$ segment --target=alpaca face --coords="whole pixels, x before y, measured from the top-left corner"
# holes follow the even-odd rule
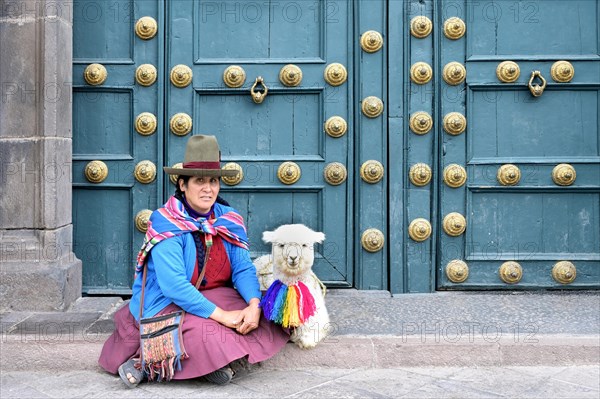
[[[325,237],[323,233],[316,232],[301,224],[282,225],[273,232],[263,232],[263,241],[272,243],[272,253],[273,257],[274,273],[290,276],[296,276],[301,275],[309,271],[314,262],[314,243],[319,243],[323,241]]]
[[[283,274],[292,275],[297,275],[302,274],[311,268],[314,262],[314,248],[312,243],[285,242],[287,243],[277,242],[273,244],[274,267],[279,269]]]

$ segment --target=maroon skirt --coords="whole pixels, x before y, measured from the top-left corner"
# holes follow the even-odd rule
[[[185,348],[189,358],[182,361],[182,370],[177,370],[173,379],[189,379],[199,377],[221,368],[233,361],[247,356],[248,363],[256,363],[269,359],[285,346],[290,335],[279,326],[267,320],[261,315],[259,327],[246,335],[239,334],[234,330],[224,326],[213,320],[186,313],[183,325],[183,339]],[[115,330],[104,345],[99,360],[100,367],[113,374],[117,374],[119,366],[131,358],[139,357],[140,344],[138,323],[129,310],[129,306],[124,306],[114,314]],[[224,310],[240,310],[248,305],[234,288],[220,287],[209,290],[201,291],[206,298]],[[174,303],[159,311],[158,315],[170,313],[180,309]]]

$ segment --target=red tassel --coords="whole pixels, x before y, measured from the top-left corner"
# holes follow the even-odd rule
[[[298,287],[302,293],[302,316],[304,320],[307,320],[316,313],[316,307],[313,296],[307,286],[303,282],[298,282]]]

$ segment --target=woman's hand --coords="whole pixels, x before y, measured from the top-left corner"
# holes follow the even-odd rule
[[[254,330],[258,328],[261,312],[259,305],[260,302],[258,298],[253,298],[247,307],[240,311],[238,318],[235,321],[235,327],[237,332],[243,335],[245,335]]]
[[[209,317],[210,319],[214,320],[223,325],[230,328],[235,329],[238,327],[240,318],[241,310],[230,311],[226,311],[218,307],[214,311]]]

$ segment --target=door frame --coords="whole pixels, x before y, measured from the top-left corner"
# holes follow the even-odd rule
[[[402,1],[388,1],[388,33],[387,38],[389,62],[388,67],[388,148],[388,193],[389,197],[388,222],[389,289],[391,293],[426,293],[436,291],[436,248],[438,180],[436,171],[438,167],[438,122],[435,91],[440,89],[436,84],[439,58],[435,56],[434,49],[439,47],[439,17],[436,2],[428,0],[418,4],[408,4]],[[414,134],[409,127],[410,114],[423,110],[433,117],[433,127],[428,133],[421,135]],[[431,167],[431,181],[423,186],[414,186],[409,179],[409,168],[416,163],[425,163]],[[427,16],[433,23],[433,32],[423,38],[416,38],[410,34],[410,19],[421,15]],[[433,79],[424,85],[414,84],[410,78],[411,66],[417,62],[425,62],[433,68]],[[430,223],[430,237],[422,242],[416,242],[409,237],[408,231],[410,222],[421,217]]]
[[[391,114],[388,93],[388,65],[390,42],[386,40],[390,2],[383,0],[358,0],[354,3],[354,35],[352,39],[354,66],[354,100],[353,104],[355,145],[353,178],[355,183],[354,188],[354,208],[356,216],[353,236],[349,237],[354,244],[354,260],[355,278],[353,287],[362,290],[390,290],[389,241],[389,223],[388,192],[390,164],[389,160],[388,119]],[[363,164],[371,159],[382,163],[384,169],[383,178],[374,184],[368,183],[361,178],[360,169]],[[376,52],[368,53],[361,49],[360,40],[362,33],[373,30],[381,33],[384,39],[382,48]],[[371,229],[378,229],[385,241],[382,249],[372,252],[365,250],[362,244],[363,234]],[[382,100],[384,105],[382,114],[374,118],[366,117],[361,110],[362,101],[368,96],[375,96]]]

